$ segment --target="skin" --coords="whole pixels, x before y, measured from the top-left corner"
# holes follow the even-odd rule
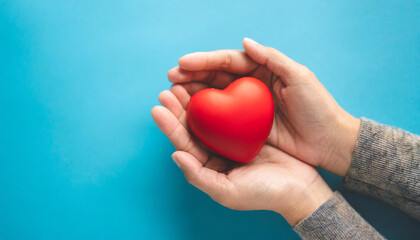
[[[227,207],[238,210],[271,210],[279,213],[293,226],[310,214],[331,197],[332,191],[314,168],[319,167],[338,175],[345,176],[350,165],[361,122],[343,110],[308,68],[295,62],[277,50],[261,45],[250,39],[244,39],[243,44],[245,51],[235,50],[224,50],[188,54],[179,59],[179,65],[168,72],[168,79],[175,84],[170,90],[163,91],[158,97],[163,106],[157,106],[152,109],[152,115],[159,128],[166,134],[177,150],[172,157],[183,172],[188,182],[205,192],[217,202]],[[218,156],[209,151],[189,133],[185,110],[191,95],[204,88],[212,87],[222,89],[241,76],[253,76],[263,81],[272,91],[276,107],[275,117],[269,139],[259,154],[250,164],[238,164]]]

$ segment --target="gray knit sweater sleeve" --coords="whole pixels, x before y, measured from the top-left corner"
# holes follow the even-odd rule
[[[350,168],[344,182],[344,187],[349,189],[384,201],[399,208],[416,219],[420,220],[420,136],[415,135],[400,129],[384,125],[362,118],[360,132]]]
[[[334,192],[333,196],[323,204],[309,216],[294,226],[294,229],[302,239],[335,239],[339,240],[344,239],[358,239],[362,240],[379,239],[385,239],[379,233],[356,212],[342,196],[339,192]]]
[[[420,137],[400,129],[387,126],[362,118],[360,130],[351,165],[347,175],[344,180],[344,187],[357,192],[377,198],[396,206],[415,218],[420,220]],[[362,218],[346,201],[339,193],[335,192],[333,196],[313,213],[295,226],[294,230],[304,239],[383,239],[383,237]]]

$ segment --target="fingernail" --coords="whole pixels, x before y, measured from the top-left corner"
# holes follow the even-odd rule
[[[180,167],[180,162],[179,164],[178,156],[174,153],[173,155],[172,153],[172,158],[174,162],[175,162],[178,167]]]
[[[244,40],[245,41],[246,41],[253,44],[260,44],[254,40],[250,38],[245,37]]]
[[[193,56],[197,54],[197,52],[193,52],[195,53],[190,53],[183,56],[178,60],[182,60],[180,59],[184,60],[192,57],[195,57]]]

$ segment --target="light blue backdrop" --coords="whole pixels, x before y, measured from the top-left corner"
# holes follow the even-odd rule
[[[280,215],[268,212],[238,212],[224,208],[185,182],[182,175],[170,158],[173,147],[152,121],[150,110],[157,103],[158,92],[171,87],[166,78],[167,70],[176,65],[179,57],[189,52],[241,47],[242,37],[248,37],[277,48],[296,60],[310,67],[342,106],[355,116],[363,116],[420,134],[420,1],[284,1],[66,1],[0,1],[0,239],[297,239],[296,235]],[[383,203],[344,191],[345,196],[364,217],[385,236],[392,239],[420,239],[419,222]],[[333,188],[341,188],[341,178],[324,173]]]

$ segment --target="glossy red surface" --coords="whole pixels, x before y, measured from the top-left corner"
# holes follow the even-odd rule
[[[274,105],[273,98],[270,91],[266,85],[258,79],[251,77],[243,77],[231,83],[228,87],[223,90],[215,89],[204,89],[199,91],[195,94],[191,98],[187,108],[187,119],[190,129],[199,140],[212,150],[222,156],[235,161],[244,163],[249,162],[257,155],[265,143],[269,135],[272,126],[274,114]]]

